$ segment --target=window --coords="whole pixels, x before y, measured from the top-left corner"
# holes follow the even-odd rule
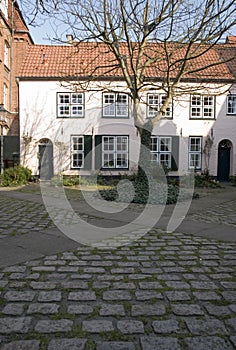
[[[162,94],[148,94],[147,99],[148,99],[147,104],[147,114],[148,118],[151,118],[156,116],[156,115],[160,110],[166,99],[166,95]],[[167,117],[172,118],[172,103],[171,103],[166,110],[164,117]]]
[[[128,136],[103,136],[102,139],[102,167],[105,168],[111,169],[122,168],[128,168]]]
[[[189,168],[192,169],[201,169],[202,157],[202,137],[190,137],[189,140]]]
[[[8,0],[0,0],[0,9],[3,13],[6,18],[8,18]]]
[[[214,114],[215,108],[215,96],[201,95],[191,95],[191,106],[190,117],[196,119],[213,119],[215,116],[215,112]]]
[[[129,108],[128,103],[128,95],[123,93],[104,93],[103,96],[103,117],[128,117],[128,112]]]
[[[234,115],[236,115],[236,95],[228,95],[227,98],[227,114]]]
[[[57,100],[57,109],[58,117],[84,117],[84,94],[82,93],[58,93]]]
[[[8,101],[8,88],[6,84],[4,82],[3,89],[3,100],[4,108],[7,109],[8,105],[7,107]]]
[[[5,40],[4,45],[4,65],[7,67],[9,67],[9,46],[7,42]]]
[[[82,136],[71,136],[71,166],[73,169],[76,168],[83,168],[84,166],[84,137]]]
[[[172,138],[170,137],[162,137],[152,136],[151,139],[150,151],[151,155],[151,161],[153,162],[157,162],[158,164],[162,164],[162,165],[171,169],[172,149]]]

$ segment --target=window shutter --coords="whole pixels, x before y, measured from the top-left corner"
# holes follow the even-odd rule
[[[96,135],[95,138],[95,168],[96,170],[100,170],[102,167],[102,135]]]
[[[177,171],[178,170],[179,160],[179,136],[172,136],[172,148],[171,165],[171,170]]]
[[[90,135],[84,135],[84,169],[86,170],[90,170],[92,166],[92,136]]]

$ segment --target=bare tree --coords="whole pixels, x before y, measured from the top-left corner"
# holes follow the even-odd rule
[[[209,82],[209,78],[217,80],[217,76],[223,68],[223,60],[219,58],[219,53],[215,48],[226,34],[235,26],[236,22],[235,0],[187,0],[183,1],[173,0],[57,0],[50,1],[43,0],[35,0],[34,7],[31,3],[31,19],[33,23],[41,14],[56,18],[66,31],[72,33],[74,40],[74,45],[79,45],[84,42],[104,43],[108,59],[94,70],[89,72],[91,82],[94,76],[103,75],[113,72],[115,77],[118,70],[126,84],[132,103],[134,124],[138,131],[142,145],[149,146],[151,132],[153,128],[164,115],[173,98],[179,95],[192,91],[197,88],[183,83],[187,81],[197,82],[201,88]],[[160,89],[165,92],[166,98],[160,109],[153,118],[146,118],[142,113],[140,108],[144,92],[148,90],[151,85],[153,89]],[[141,146],[140,161],[146,157]],[[150,79],[150,69],[154,70],[155,79]],[[28,0],[21,0],[22,5],[30,4]],[[57,42],[63,42],[62,37],[57,37]],[[228,55],[227,60],[231,60],[233,56]],[[88,67],[91,62],[87,62]]]

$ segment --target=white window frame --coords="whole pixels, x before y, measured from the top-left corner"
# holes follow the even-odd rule
[[[57,94],[57,116],[60,118],[83,118],[84,116],[84,93],[82,92],[63,92]]]
[[[202,95],[192,94],[190,98],[190,118],[193,119],[215,119],[215,96],[213,95]]]
[[[155,162],[171,169],[172,149],[172,137],[166,136],[151,136],[151,140],[150,151],[151,162]]]
[[[236,115],[236,94],[230,94],[228,95],[227,96],[227,115]]]
[[[189,136],[189,152],[188,161],[189,169],[193,169],[200,170],[202,169],[202,137],[200,136]],[[195,142],[195,144],[191,142],[193,140],[197,140],[200,142]]]
[[[74,169],[79,169],[84,168],[84,136],[82,135],[71,135],[71,168]],[[77,159],[76,161],[76,156],[81,156],[81,165],[78,164],[79,160]],[[76,162],[77,160],[77,164],[75,164]],[[81,145],[81,147],[78,146]]]
[[[7,41],[4,41],[4,65],[7,67],[9,67],[9,45]]]
[[[147,96],[147,116],[148,118],[152,118],[155,117],[160,110],[166,99],[166,94],[148,93]],[[164,112],[163,117],[168,118],[172,118],[173,114],[172,113],[173,109],[172,105],[173,103],[171,102],[167,108],[165,114]]]
[[[103,136],[102,137],[102,168],[105,169],[128,169],[129,165],[129,138],[128,136],[120,135],[105,135]],[[122,158],[125,159],[126,165],[122,164],[121,165],[122,159]],[[122,144],[126,145],[123,149]]]
[[[109,92],[105,92],[107,93],[103,93],[103,111],[102,116],[105,118],[128,118],[129,116],[129,101],[128,94],[119,92],[113,92],[115,93]]]

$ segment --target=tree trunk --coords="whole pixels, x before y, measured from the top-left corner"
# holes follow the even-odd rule
[[[135,183],[135,190],[136,194],[139,198],[143,198],[143,202],[146,203],[149,195],[149,187],[150,167],[151,163],[150,156],[150,148],[151,136],[153,127],[152,127],[151,123],[147,122],[147,123],[142,126],[144,127],[139,127],[138,130],[140,137],[140,148],[138,166],[138,171]]]

